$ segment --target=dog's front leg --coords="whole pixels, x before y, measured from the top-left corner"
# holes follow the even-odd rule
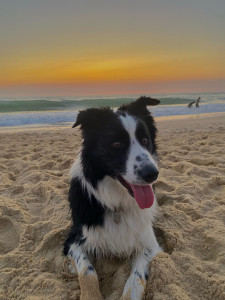
[[[132,271],[125,285],[123,293],[122,300],[141,300],[143,297],[149,273],[149,266],[150,262],[159,252],[163,251],[159,245],[155,237],[152,227],[149,227],[142,237],[143,250],[133,261]]]
[[[90,262],[87,256],[80,246],[76,244],[72,244],[69,249],[68,256],[71,261],[72,266],[76,271],[78,275],[80,285],[81,293],[80,300],[102,300],[103,298],[100,291],[99,286],[99,284],[97,274],[94,268]]]

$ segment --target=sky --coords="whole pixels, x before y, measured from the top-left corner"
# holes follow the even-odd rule
[[[4,0],[0,0],[0,97],[33,96],[88,95],[111,95],[155,93],[208,92],[225,92],[225,0],[123,0]]]

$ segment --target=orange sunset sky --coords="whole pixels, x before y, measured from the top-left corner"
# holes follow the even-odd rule
[[[112,0],[44,0],[3,0],[0,4],[0,36],[1,40],[0,55],[0,97],[75,95],[109,95],[149,93],[209,92],[225,92],[225,0],[219,0],[172,0],[168,1],[164,0]]]

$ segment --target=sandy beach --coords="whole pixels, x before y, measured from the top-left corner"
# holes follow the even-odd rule
[[[225,141],[225,115],[212,117],[206,116],[172,120],[157,120],[158,133],[158,149],[160,160],[160,177],[155,186],[160,214],[155,226],[156,235],[165,252],[158,255],[152,262],[144,300],[204,300],[225,300]],[[69,273],[66,262],[62,254],[62,244],[70,223],[70,216],[67,198],[69,183],[69,169],[73,162],[80,144],[79,130],[70,128],[48,128],[44,130],[36,128],[31,130],[0,130],[0,275],[0,300],[14,299],[39,300],[53,299],[58,300],[78,300],[80,293],[77,277]],[[126,280],[129,274],[130,261],[102,259],[95,263],[103,296],[108,300],[119,300]]]

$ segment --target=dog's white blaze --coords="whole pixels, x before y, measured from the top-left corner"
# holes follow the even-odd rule
[[[142,146],[137,139],[135,134],[137,127],[137,120],[133,117],[127,114],[125,116],[121,115],[120,118],[121,121],[123,126],[128,133],[130,138],[130,145],[128,157],[126,164],[126,170],[124,174],[123,173],[123,178],[127,181],[132,184],[142,184],[143,182],[141,178],[136,174],[135,173],[134,168],[135,164],[137,168],[141,167],[147,164],[151,164],[152,165],[157,169],[158,169],[156,160],[154,158],[147,150],[147,149]],[[135,160],[137,157],[141,157],[140,161]]]

